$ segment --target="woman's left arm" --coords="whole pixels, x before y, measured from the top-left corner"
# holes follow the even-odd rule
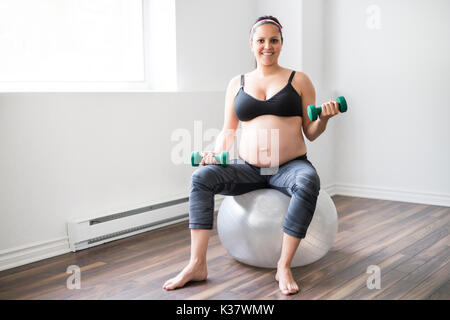
[[[302,72],[296,72],[295,76],[293,80],[295,87],[300,89],[302,100],[302,112],[303,116],[302,121],[302,125],[304,134],[308,140],[313,141],[319,137],[325,130],[329,119],[338,113],[338,105],[336,101],[330,101],[322,105],[322,112],[319,117],[316,121],[311,121],[308,116],[307,109],[308,105],[315,105],[315,90],[313,85],[311,81],[307,75]]]

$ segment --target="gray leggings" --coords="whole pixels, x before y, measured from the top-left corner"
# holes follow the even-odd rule
[[[280,166],[277,172],[272,175],[261,175],[261,168],[252,165],[239,158],[232,160],[228,166],[212,165],[200,166],[192,175],[189,202],[189,228],[198,229],[212,229],[214,217],[214,195],[217,194],[233,196],[264,188],[274,188],[291,197],[290,203],[285,219],[283,231],[292,236],[299,238],[304,238],[314,213],[320,188],[320,179],[315,169],[305,154]]]

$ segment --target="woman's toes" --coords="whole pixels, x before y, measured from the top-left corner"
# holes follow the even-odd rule
[[[295,284],[294,283],[291,287],[290,292],[291,294],[295,294],[295,293],[299,292],[299,289],[297,285]]]
[[[280,288],[279,286],[281,292],[283,292],[281,293],[287,295],[289,294],[289,290],[287,286],[281,285],[280,284]]]
[[[167,290],[171,290],[175,288],[176,281],[173,280],[176,280],[172,278],[172,279],[167,280],[163,286],[163,289]]]
[[[286,295],[295,294],[299,292],[299,289],[297,284],[295,283],[280,283],[279,288],[282,294]]]

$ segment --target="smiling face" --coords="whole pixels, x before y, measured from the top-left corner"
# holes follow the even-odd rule
[[[250,46],[258,65],[265,65],[267,66],[278,63],[278,58],[281,51],[282,45],[282,40],[281,35],[277,26],[271,23],[267,23],[260,26],[256,27],[250,40]]]

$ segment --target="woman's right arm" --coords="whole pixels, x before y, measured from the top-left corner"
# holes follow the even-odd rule
[[[219,153],[230,150],[234,142],[235,136],[239,121],[235,114],[234,109],[234,99],[240,86],[240,76],[237,76],[231,79],[227,87],[225,99],[224,121],[222,130],[216,140],[215,148],[214,152]]]
[[[240,87],[240,74],[230,80],[228,84],[225,97],[225,101],[224,120],[223,127],[216,140],[214,151],[215,154],[230,150],[234,142],[239,121],[235,114],[234,109],[234,99]],[[202,159],[201,165],[208,164],[214,164],[215,160],[212,153]]]

